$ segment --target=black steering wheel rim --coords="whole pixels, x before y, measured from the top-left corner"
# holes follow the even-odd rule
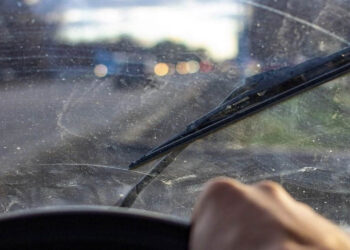
[[[126,209],[110,207],[92,207],[94,206],[80,207],[65,207],[45,209],[38,209],[12,213],[7,214],[0,216],[0,249],[165,249],[169,250],[176,249],[187,249],[190,227],[188,222],[179,219],[133,209]]]

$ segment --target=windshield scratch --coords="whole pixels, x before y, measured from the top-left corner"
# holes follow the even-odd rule
[[[65,126],[63,124],[63,119],[65,115],[69,110],[71,106],[70,106],[76,91],[77,91],[76,87],[71,93],[68,98],[63,104],[62,110],[57,116],[57,124],[58,128],[62,130],[60,134],[61,134],[61,138],[64,138],[65,133],[72,136],[81,138],[85,138],[82,136],[77,134],[70,130]]]
[[[266,5],[247,0],[240,0],[240,1],[249,5],[255,6],[255,7],[269,11],[276,14],[287,18],[310,27],[316,30],[334,38],[348,45],[350,45],[350,41],[349,41],[342,37],[320,26],[307,21],[301,18],[295,16],[283,11],[274,8]]]
[[[163,183],[167,185],[171,185],[175,183],[181,182],[186,180],[193,179],[197,178],[197,176],[193,174],[189,174],[191,175],[187,175],[179,177],[173,180],[162,180]]]
[[[66,101],[64,103],[62,108],[62,112],[60,112],[57,116],[57,126],[62,130],[61,137],[62,138],[64,137],[64,133],[65,133],[72,136],[81,138],[85,138],[85,137],[76,133],[69,129],[63,124],[63,120],[65,116],[70,110],[70,109],[75,107],[78,104],[82,102],[87,95],[91,92],[92,92],[92,96],[96,93],[99,88],[103,87],[103,82],[101,83],[93,82],[90,87],[85,90],[80,96],[80,97],[76,98],[77,94],[81,89],[76,87],[75,86],[73,90]]]
[[[144,173],[139,171],[131,170],[126,169],[115,166],[109,165],[94,164],[80,163],[52,163],[50,164],[37,164],[40,166],[83,166],[97,168],[101,168],[115,170],[138,174],[144,176],[150,176],[154,177],[154,175],[148,173]]]
[[[286,171],[283,171],[275,173],[269,174],[260,175],[256,177],[250,178],[247,180],[250,182],[255,182],[266,179],[276,177],[282,177],[291,175],[299,173],[310,172],[316,171],[319,168],[314,167],[310,167],[309,166],[298,169]]]

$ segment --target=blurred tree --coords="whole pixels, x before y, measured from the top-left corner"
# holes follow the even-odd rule
[[[134,52],[138,51],[142,49],[142,47],[135,39],[130,36],[126,35],[123,35],[119,37],[116,43],[115,43],[111,46],[112,50],[117,51],[130,52]]]
[[[205,56],[206,58],[206,53],[204,49],[190,50],[185,44],[181,43],[176,43],[172,41],[166,40],[167,41],[162,41],[158,43],[153,47],[150,49],[152,53],[158,57],[158,61],[175,62],[185,60],[194,60],[201,61]]]

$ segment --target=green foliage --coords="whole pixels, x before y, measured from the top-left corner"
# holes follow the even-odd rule
[[[239,144],[244,147],[251,145],[262,147],[277,147],[296,148],[300,150],[307,149],[315,149],[344,150],[349,148],[350,142],[350,93],[347,87],[347,77],[345,77],[304,93],[289,100],[271,107],[264,111],[240,122],[228,128],[224,135],[220,137],[225,140],[230,140],[230,144]],[[228,138],[227,134],[231,135]]]

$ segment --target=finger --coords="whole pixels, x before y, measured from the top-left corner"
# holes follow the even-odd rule
[[[194,208],[192,216],[192,220],[195,220],[198,215],[204,208],[208,209],[211,208],[211,205],[216,206],[220,206],[221,202],[228,203],[233,203],[234,206],[236,200],[244,199],[246,193],[248,188],[248,186],[237,181],[231,178],[222,177],[218,177],[211,180],[204,186],[203,190],[198,199]]]
[[[283,187],[279,184],[275,182],[269,180],[266,180],[259,182],[253,185],[255,187],[268,193],[275,194],[283,193],[287,193]]]

